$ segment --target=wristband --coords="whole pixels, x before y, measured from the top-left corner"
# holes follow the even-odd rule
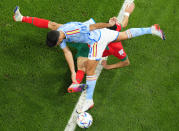
[[[129,17],[130,15],[130,13],[126,12],[124,12],[124,15]]]

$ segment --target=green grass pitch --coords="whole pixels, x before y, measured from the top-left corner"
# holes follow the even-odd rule
[[[84,21],[92,17],[98,22],[106,22],[111,16],[117,16],[123,2],[123,0],[35,0],[1,0],[0,3],[0,94],[0,131],[63,131],[80,94],[81,93],[71,94],[67,94],[67,87],[71,84],[70,73],[62,51],[57,48],[53,48],[49,49],[45,44],[45,40],[48,29],[40,29],[25,23],[15,23],[12,18],[14,9],[16,5],[20,6],[23,15],[32,16],[49,19],[61,23],[65,23],[71,21]],[[94,121],[93,125],[87,130],[92,131],[179,131],[179,53],[178,24],[177,20],[178,14],[177,0],[135,0],[136,8],[130,18],[129,23],[127,28],[136,27],[147,27],[158,22],[166,35],[167,40],[163,41],[155,36],[147,35],[122,42],[131,63],[129,67],[113,70],[103,70],[97,82],[94,96],[95,108],[88,112],[92,114]],[[111,63],[117,62],[117,58],[109,57],[108,62]],[[75,131],[82,131],[78,126]],[[75,53],[75,49],[71,50]]]

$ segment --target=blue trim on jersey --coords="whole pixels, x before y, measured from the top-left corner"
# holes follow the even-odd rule
[[[91,42],[87,44],[91,44],[89,45],[96,43],[94,42],[98,42],[94,39],[92,39],[88,37],[88,39],[92,41],[93,42]]]
[[[94,23],[96,23],[94,19],[92,18],[90,19],[92,19]]]
[[[101,36],[101,30],[99,30],[100,34],[99,39],[96,41],[95,39],[91,39],[90,37],[87,38],[93,41],[92,43],[87,43],[91,45],[92,44],[94,44],[94,42],[98,42],[100,40]],[[90,36],[90,33],[89,34]]]
[[[98,40],[99,41],[101,37],[101,29],[100,31],[100,36]]]
[[[119,31],[118,34],[114,41],[118,38],[119,34]]]
[[[100,58],[98,59],[96,59],[96,61],[100,61],[102,59]]]

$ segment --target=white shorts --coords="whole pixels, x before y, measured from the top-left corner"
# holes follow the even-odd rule
[[[112,30],[104,28],[104,29],[99,30],[101,31],[101,36],[99,41],[91,45],[90,46],[89,54],[88,55],[88,59],[92,60],[96,60],[99,61],[102,57],[104,51],[107,45],[111,42],[116,40],[119,34],[119,32],[117,31]]]

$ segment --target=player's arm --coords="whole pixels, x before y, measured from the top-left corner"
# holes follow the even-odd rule
[[[133,11],[135,7],[135,5],[136,4],[132,3],[130,5],[126,7],[124,14],[124,17],[122,22],[121,23],[122,27],[125,28],[128,24],[129,17],[130,15]]]
[[[64,24],[59,24],[55,22],[49,21],[48,24],[48,28],[52,30],[56,30],[61,26]]]
[[[101,64],[102,64],[105,69],[109,69],[120,68],[127,66],[130,64],[128,57],[125,61],[121,61],[117,63],[108,65],[106,60],[103,60]]]
[[[89,27],[90,32],[91,31],[97,29],[106,28],[111,27],[115,25],[116,21],[114,18],[110,18],[109,23],[101,23],[91,24]]]
[[[73,82],[77,83],[76,79],[76,75],[74,62],[72,53],[68,47],[66,46],[67,47],[63,48],[63,53],[64,51],[65,58],[67,62],[71,72],[71,77]]]

